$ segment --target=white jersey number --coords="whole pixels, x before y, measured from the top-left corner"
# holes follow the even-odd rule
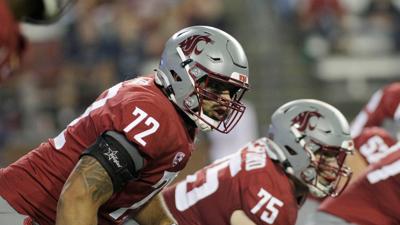
[[[124,128],[124,132],[128,133],[130,131],[141,122],[145,119],[145,125],[149,126],[150,128],[146,130],[135,135],[134,138],[137,141],[143,146],[144,146],[148,143],[143,140],[144,136],[145,137],[156,132],[158,129],[160,125],[158,121],[157,121],[152,117],[148,116],[148,114],[141,109],[137,107],[136,107],[132,114],[135,116],[137,116],[136,119],[127,126]]]
[[[179,211],[183,211],[189,208],[195,204],[202,199],[203,199],[217,191],[219,185],[218,176],[219,171],[225,168],[229,165],[229,160],[219,164],[211,168],[206,171],[206,181],[203,185],[199,186],[188,192],[187,189],[187,183],[194,182],[197,178],[196,174],[187,176],[186,180],[180,183],[176,186],[175,193],[175,197],[176,207]]]
[[[375,163],[384,157],[388,154],[392,152],[389,147],[385,142],[380,136],[373,136],[367,140],[367,142],[360,147],[360,152],[367,160],[370,164]]]
[[[143,146],[145,146],[147,143],[144,138],[156,132],[160,126],[159,122],[154,119],[154,118],[149,116],[146,112],[141,109],[136,107],[132,113],[136,118],[127,126],[123,129],[126,133],[130,131],[140,123],[144,121],[145,125],[150,128],[141,132],[140,132],[133,137],[137,142]],[[93,111],[105,105],[107,101],[117,95],[118,91],[122,87],[122,83],[119,83],[108,90],[107,95],[103,98],[96,101],[86,109],[84,113],[79,117],[72,121],[68,126],[72,126],[78,123],[82,118],[86,117]],[[64,129],[58,136],[54,138],[55,147],[58,150],[62,149],[66,142],[65,137],[65,133],[66,129]]]
[[[400,173],[400,160],[397,160],[390,164],[384,166],[378,169],[372,171],[367,174],[367,178],[370,183],[373,184],[374,184],[387,179]]]
[[[251,213],[255,214],[262,209],[262,206],[266,206],[265,207],[260,217],[261,220],[269,224],[273,224],[277,217],[279,213],[279,208],[276,207],[281,207],[285,204],[282,201],[277,198],[273,196],[267,191],[262,188],[261,187],[258,196],[261,198],[257,204],[251,209]]]
[[[245,161],[245,171],[248,171],[265,167],[266,161],[265,142],[260,139],[259,141],[249,144],[242,150],[214,162],[212,166],[205,171],[205,182],[201,185],[187,192],[187,184],[195,182],[197,179],[197,174],[187,176],[186,180],[181,182],[176,186],[175,193],[175,201],[176,207],[179,211],[183,211],[194,205],[199,201],[211,195],[217,191],[219,186],[219,171],[229,167],[231,177],[235,177],[242,168],[241,166],[242,162],[242,158],[241,153],[245,150],[247,150],[244,161]]]

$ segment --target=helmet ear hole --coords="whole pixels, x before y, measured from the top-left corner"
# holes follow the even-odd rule
[[[297,155],[297,152],[290,147],[286,145],[284,146],[287,151],[290,155]]]
[[[173,79],[177,82],[183,81],[182,80],[182,79],[174,70],[170,70],[170,72],[172,75]]]

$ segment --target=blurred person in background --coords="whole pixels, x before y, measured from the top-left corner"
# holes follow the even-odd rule
[[[400,215],[398,206],[400,205],[400,143],[391,137],[389,133],[381,128],[373,127],[375,128],[365,128],[355,140],[356,147],[361,153],[366,163],[370,163],[370,166],[354,181],[349,186],[339,197],[334,199],[328,198],[321,204],[317,212],[310,217],[306,225],[317,225],[321,224],[328,225],[348,225],[352,224],[367,225],[391,225],[400,223]]]
[[[353,180],[357,178],[364,173],[367,167],[371,164],[376,163],[387,155],[391,153],[398,148],[392,148],[392,146],[396,144],[397,140],[387,131],[383,128],[379,127],[366,127],[354,140],[356,149],[355,154],[351,157],[349,157],[348,164],[352,166],[353,174]]]
[[[6,79],[18,68],[26,46],[25,40],[20,31],[19,25],[19,21],[23,21],[37,24],[42,23],[50,23],[58,19],[69,3],[69,1],[57,0],[46,1],[42,0],[0,0],[0,49],[2,50],[0,54],[0,82]]]
[[[365,105],[352,122],[350,127],[352,136],[356,144],[356,150],[352,156],[348,157],[348,163],[351,167],[356,178],[365,172],[366,167],[371,163],[377,162],[379,160],[390,152],[389,148],[396,140],[399,133],[400,103],[400,82],[394,82],[380,89],[373,94],[367,104]],[[302,225],[308,221],[308,218],[315,213],[321,203],[320,199],[309,198],[305,203],[305,207],[300,210],[301,218],[298,222],[298,225]],[[390,129],[389,133],[379,126],[385,127],[386,126]]]
[[[295,4],[295,12],[297,19],[295,22],[297,23],[303,37],[304,45],[304,50],[308,57],[312,59],[317,59],[325,55],[330,51],[334,52],[340,45],[340,38],[342,37],[344,16],[346,15],[346,9],[340,0],[297,0]]]
[[[157,67],[159,55],[163,52],[164,40],[168,39],[171,32],[196,24],[194,17],[199,23],[224,28],[227,19],[224,14],[223,0],[209,1],[213,4],[200,5],[199,0],[172,1],[157,0],[137,1],[126,0],[116,1],[88,0],[90,1],[72,1],[74,7],[65,11],[65,15],[56,23],[46,26],[34,26],[23,23],[21,29],[29,44],[23,60],[23,64],[15,77],[3,85],[0,91],[0,100],[3,104],[0,109],[0,164],[5,166],[13,162],[47,137],[53,136],[75,118],[95,99],[100,92],[118,82],[144,74]],[[191,6],[196,6],[198,10],[193,10]],[[21,136],[26,141],[20,142]]]
[[[356,117],[351,126],[352,135],[354,139],[356,147],[355,155],[351,157],[348,163],[352,166],[354,173],[354,177],[357,178],[363,174],[364,182],[356,181],[359,183],[364,183],[366,179],[366,169],[368,165],[376,163],[395,151],[399,149],[398,144],[396,144],[399,133],[399,119],[400,93],[400,86],[398,82],[394,82],[380,89],[374,93],[367,104],[363,108]],[[341,219],[347,219],[348,222],[356,222],[363,224],[367,221],[361,222],[364,219],[347,215],[350,208],[343,208],[341,204],[349,202],[361,205],[365,205],[365,209],[361,209],[359,215],[368,215],[375,204],[379,206],[379,202],[365,197],[365,193],[361,195],[357,195],[353,198],[349,197],[343,197],[343,200],[325,200],[329,203],[324,203],[317,214],[312,216],[313,224],[325,223],[329,224],[336,221],[339,224],[347,224]],[[386,215],[380,208],[370,221],[386,221],[385,217],[390,214],[389,210]],[[367,189],[376,186],[372,185],[366,185],[365,191],[361,190],[363,192],[374,194],[374,192]],[[362,189],[361,185],[356,185],[356,190],[346,195],[347,196]],[[342,218],[335,218],[330,215],[326,216],[327,212]],[[376,185],[378,190],[383,185]],[[383,127],[387,127],[390,131],[386,131]],[[382,198],[390,199],[391,197],[386,196]],[[390,183],[390,181],[383,183]]]
[[[10,225],[21,224],[26,217],[25,223],[45,225],[100,224],[115,224],[120,216],[128,209],[140,211],[144,204],[170,183],[185,166],[194,148],[194,140],[198,130],[207,131],[214,129],[227,134],[239,121],[246,107],[240,101],[248,87],[248,65],[247,58],[241,46],[232,36],[216,28],[205,26],[194,26],[178,31],[167,41],[155,74],[119,83],[105,91],[90,105],[82,115],[74,120],[56,137],[50,139],[6,168],[0,169],[0,221]],[[136,218],[141,224],[171,224],[175,223],[165,212],[161,203],[156,201],[157,215],[153,212],[148,214],[139,213]]]
[[[352,152],[353,144],[350,134],[348,122],[338,110],[329,104],[316,100],[302,99],[289,102],[278,108],[272,116],[270,127],[267,136],[251,142],[235,153],[220,159],[189,176],[184,180],[162,192],[165,203],[171,213],[178,223],[187,225],[191,224],[218,225],[228,224],[237,225],[271,224],[282,225],[295,224],[298,209],[309,193],[316,197],[337,196],[346,185],[351,172],[344,164],[345,157]],[[124,225],[134,224],[132,220],[127,220]],[[150,205],[146,210],[152,211]]]
[[[375,92],[371,97],[368,102],[359,113],[354,120],[351,125],[351,132],[353,137],[357,137],[365,127],[378,126],[390,126],[386,129],[390,132],[395,136],[400,135],[400,82],[394,82],[387,85]]]
[[[41,48],[38,55],[31,54],[35,50],[35,45],[25,31],[24,26],[28,26],[47,25],[41,27],[45,27],[56,22],[64,13],[67,7],[75,1],[52,0],[48,1],[42,0],[0,0],[0,81],[1,85],[0,92],[2,105],[1,109],[0,124],[0,165],[5,166],[26,152],[17,149],[33,147],[29,143],[32,137],[36,137],[49,134],[54,135],[54,125],[50,112],[35,113],[45,104],[51,105],[50,101],[44,100],[35,90],[35,85],[39,84],[37,77],[19,76],[13,76],[25,74],[29,70],[43,67],[42,64],[51,65],[51,67],[60,69],[60,63],[57,62],[58,57],[53,57],[56,51],[50,48],[45,49]],[[17,141],[17,137],[24,136],[24,142]],[[43,90],[43,86],[37,88]],[[35,100],[40,98],[42,99],[36,102]],[[31,130],[37,130],[37,132],[31,132]],[[47,92],[46,96],[51,96]],[[48,81],[55,79],[46,79]],[[22,26],[20,22],[24,22]]]

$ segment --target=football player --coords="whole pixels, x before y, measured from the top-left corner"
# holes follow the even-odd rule
[[[188,225],[194,224],[213,225],[244,225],[265,224],[288,225],[295,223],[298,209],[309,192],[315,197],[334,196],[338,195],[345,186],[350,175],[350,170],[344,164],[345,156],[351,153],[353,146],[348,123],[344,117],[336,108],[322,101],[303,99],[290,102],[280,107],[272,116],[268,136],[249,143],[240,150],[230,156],[221,159],[189,176],[183,181],[165,190],[162,195],[169,210],[178,223]],[[134,223],[127,219],[125,225]]]
[[[64,10],[71,2],[66,0],[0,0],[0,82],[1,82],[8,78],[19,66],[26,44],[25,40],[19,30],[18,21],[22,21],[36,24],[41,23],[51,23],[59,18]]]
[[[381,98],[380,103],[382,108],[371,111],[372,113],[368,114],[366,109],[371,107],[365,107],[363,111],[359,114],[358,118],[368,115],[370,115],[370,122],[363,125],[363,131],[352,134],[355,135],[354,141],[355,143],[355,151],[353,155],[347,158],[347,164],[352,168],[353,176],[353,181],[364,173],[369,164],[374,163],[378,161],[393,151],[395,149],[390,147],[397,141],[389,133],[382,128],[378,127],[370,127],[374,125],[379,125],[388,114],[386,110],[381,110],[384,108],[388,108],[384,105],[389,102],[393,102],[392,100],[396,98],[400,99],[395,96],[392,88],[385,88],[385,98]],[[323,199],[308,198],[305,204],[301,209],[299,213],[299,219],[297,223],[303,225],[308,221],[309,216],[316,212]],[[358,122],[357,121],[353,123],[353,128],[357,127]],[[376,101],[376,98],[372,98],[371,102]],[[377,122],[376,118],[380,118],[380,122]],[[381,91],[376,92],[380,93]]]
[[[399,125],[400,117],[400,82],[394,82],[380,89],[374,93],[367,104],[363,108],[353,121],[351,124],[351,134],[358,145],[361,141],[356,141],[368,137],[368,133],[372,134],[376,133],[379,137],[379,132],[376,127],[386,126],[389,125],[392,129]],[[356,178],[364,172],[371,160],[377,159],[384,155],[383,152],[388,148],[384,146],[372,147],[379,143],[371,143],[379,140],[377,138],[370,140],[371,144],[367,144],[363,147],[364,151],[356,147],[356,152],[350,157],[348,157],[348,165],[351,166],[353,173],[353,177]],[[302,209],[300,211],[299,221],[298,225],[302,225],[309,215],[314,213],[319,208],[320,200],[309,198]],[[385,135],[380,137],[384,138],[391,135],[384,131]],[[363,130],[368,127],[375,127],[369,131]],[[396,131],[391,133],[396,136]]]
[[[367,170],[344,191],[342,195],[335,199],[327,198],[321,205],[316,213],[312,216],[307,224],[312,225],[322,224],[327,225],[348,225],[352,224],[367,225],[387,225],[400,224],[400,215],[398,207],[400,203],[400,142],[395,143],[394,139],[390,137],[387,132],[380,130],[365,130],[359,135],[366,137],[361,139],[362,143],[356,143],[360,149],[360,153],[368,153],[363,155],[368,163],[372,163]]]
[[[248,87],[248,64],[246,56],[241,46],[232,36],[216,28],[205,26],[194,26],[178,31],[167,41],[155,74],[119,83],[102,93],[94,103],[88,107],[82,115],[71,122],[57,137],[50,139],[8,167],[0,170],[0,221],[7,225],[22,224],[21,219],[26,215],[39,225],[115,224],[119,217],[128,209],[140,211],[141,207],[173,180],[185,166],[193,150],[197,128],[204,131],[214,129],[224,133],[229,132],[239,120],[245,109],[240,100]],[[157,212],[148,216],[159,216],[154,224],[172,224],[173,220],[163,211],[162,205],[156,202]],[[150,224],[147,217],[138,217],[141,224]]]
[[[364,106],[363,110],[359,113],[351,125],[351,133],[354,138],[358,136],[362,131],[364,127],[378,126],[382,126],[385,120],[387,119],[400,122],[400,82],[394,82],[384,87],[373,94],[368,103]]]

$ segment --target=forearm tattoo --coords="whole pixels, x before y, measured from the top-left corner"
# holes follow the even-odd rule
[[[100,202],[106,201],[113,191],[113,187],[112,182],[110,178],[104,168],[98,163],[96,159],[88,156],[81,157],[81,159],[75,169],[76,169],[75,173],[81,176],[85,183],[85,187],[91,195],[93,201],[102,201]]]

